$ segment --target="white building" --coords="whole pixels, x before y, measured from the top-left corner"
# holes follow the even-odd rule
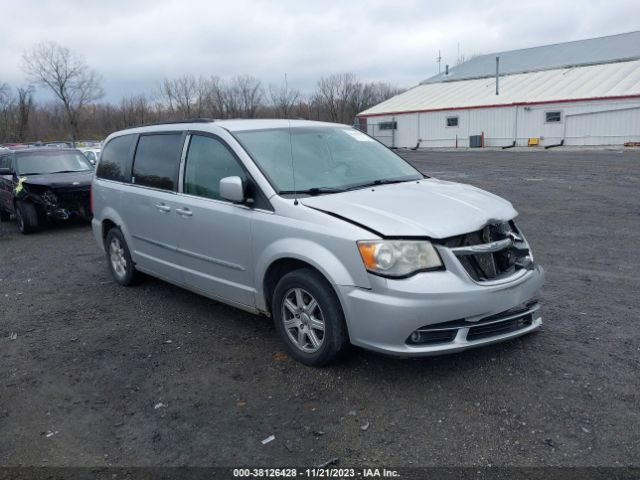
[[[540,145],[621,145],[629,141],[640,142],[640,31],[619,35],[484,55],[472,59],[424,81],[420,85],[358,114],[360,128],[391,147],[469,147],[471,136],[483,136],[485,146],[529,145],[530,139],[538,139]],[[498,60],[499,74],[496,78],[496,56]]]

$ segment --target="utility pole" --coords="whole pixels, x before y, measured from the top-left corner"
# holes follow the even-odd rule
[[[496,56],[496,74],[495,79],[496,91],[496,95],[499,95],[499,56]]]
[[[440,49],[438,52],[438,58],[437,56],[436,61],[438,64],[438,73],[442,72],[441,71],[441,63],[442,59]]]

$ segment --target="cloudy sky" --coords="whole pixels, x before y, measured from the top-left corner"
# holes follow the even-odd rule
[[[88,64],[102,75],[107,99],[115,102],[125,95],[152,93],[159,79],[187,74],[228,77],[238,74],[251,74],[268,83],[282,83],[286,72],[290,84],[306,92],[310,92],[319,76],[341,72],[355,72],[362,80],[387,81],[407,88],[438,72],[436,58],[440,49],[444,63],[455,64],[458,50],[465,56],[640,30],[640,5],[637,0],[518,0],[421,1],[415,0],[281,0],[81,0],[0,0],[2,19],[0,31],[0,81],[16,86],[26,83],[20,67],[21,53],[36,42],[53,40],[84,56]]]

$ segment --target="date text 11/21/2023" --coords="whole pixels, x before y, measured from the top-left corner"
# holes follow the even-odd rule
[[[382,468],[363,468],[359,469],[351,468],[322,468],[318,467],[314,468],[299,469],[295,468],[273,468],[233,469],[233,478],[338,478],[396,478],[400,476],[397,470]]]

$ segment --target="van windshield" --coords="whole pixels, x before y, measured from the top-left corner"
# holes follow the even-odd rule
[[[390,150],[370,137],[359,131],[345,126],[323,127],[296,127],[234,132],[237,139],[252,157],[281,195],[295,192],[313,194],[331,193],[378,184],[422,179],[423,175]]]

